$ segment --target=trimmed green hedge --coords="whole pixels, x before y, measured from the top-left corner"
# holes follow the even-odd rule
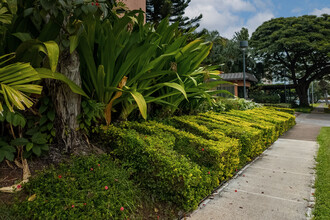
[[[195,116],[178,117],[171,119],[175,122],[174,126],[182,129],[186,129],[194,134],[199,135],[198,130],[194,129],[194,124],[204,125],[209,131],[216,132],[223,132],[227,136],[233,138],[238,139],[240,152],[239,153],[240,164],[243,165],[254,157],[260,154],[264,149],[263,139],[262,135],[262,131],[252,127],[246,125],[229,123],[224,120],[218,119],[220,118],[204,117],[211,114],[207,114]]]
[[[132,129],[127,129],[110,126],[102,136],[107,145],[112,148],[114,155],[122,162],[123,166],[129,168],[133,176],[140,184],[153,192],[159,199],[172,201],[186,210],[189,210],[197,207],[198,203],[202,198],[210,193],[219,183],[216,175],[210,173],[208,169],[190,161],[189,159],[182,155],[177,153],[174,149],[175,137],[169,133],[164,132],[160,135],[147,135],[139,133]]]
[[[217,141],[208,138],[204,138],[182,130],[177,129],[171,126],[156,122],[147,122],[145,123],[127,123],[126,125],[133,129],[135,129],[139,132],[146,135],[153,135],[162,138],[164,132],[170,133],[175,139],[174,146],[174,150],[180,154],[183,155],[199,165],[210,169],[215,172],[220,181],[221,181],[231,176],[232,172],[236,169],[239,163],[238,152],[239,154],[238,140],[229,138],[222,133],[218,133],[219,137]],[[216,133],[209,133],[210,136],[216,137]]]
[[[241,111],[235,110],[224,113],[211,112],[190,116],[173,117],[159,122],[153,121],[140,123],[136,122],[125,122],[108,128],[99,135],[114,157],[121,161],[122,165],[130,170],[133,178],[141,185],[150,190],[161,199],[173,202],[185,210],[191,210],[197,207],[199,201],[210,193],[220,182],[229,178],[234,174],[235,170],[258,155],[283,133],[295,124],[295,117],[287,113],[268,108],[256,108],[252,110]]]
[[[267,106],[267,108],[272,109],[279,111],[288,113],[293,115],[295,114],[295,110],[291,108],[280,107],[272,106]]]

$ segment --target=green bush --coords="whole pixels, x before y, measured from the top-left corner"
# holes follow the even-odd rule
[[[233,138],[238,139],[240,146],[239,148],[240,150],[239,154],[240,164],[243,165],[254,157],[260,154],[264,150],[265,146],[263,142],[262,131],[252,127],[250,127],[244,124],[226,123],[225,121],[212,118],[206,117],[202,115],[196,116],[188,116],[185,121],[181,120],[181,124],[177,126],[188,127],[187,122],[191,123],[192,122],[205,126],[211,131],[216,132],[214,131],[223,132],[227,136]]]
[[[132,175],[138,182],[141,185],[149,190],[161,200],[166,200],[174,203],[186,210],[190,210],[196,208],[200,200],[211,192],[213,188],[217,186],[219,182],[216,175],[212,173],[209,169],[200,166],[192,162],[182,155],[173,150],[175,139],[173,136],[165,132],[158,136],[141,134],[132,129],[125,129],[111,126],[101,135],[106,145],[113,150],[113,154],[120,160],[123,166],[129,168]]]
[[[279,103],[280,101],[280,96],[277,94],[266,94],[261,92],[259,93],[252,93],[248,96],[251,98],[256,102],[259,103]]]
[[[222,181],[232,176],[237,168],[261,153],[268,146],[282,133],[294,125],[294,116],[287,113],[265,108],[256,108],[252,110],[242,111],[234,110],[224,113],[209,112],[193,116],[186,116],[174,117],[157,122],[153,121],[140,123],[136,122],[126,122],[107,128],[104,133],[100,133],[101,140],[112,155],[119,160],[122,165],[128,169],[138,184],[149,190],[162,200],[172,202],[185,210],[190,210],[196,208],[200,200],[207,195]]]
[[[29,195],[24,202],[15,205],[16,212],[26,219],[121,219],[125,219],[133,213],[138,200],[138,190],[131,180],[129,180],[129,175],[127,171],[119,167],[109,156],[104,155],[98,157],[94,156],[74,158],[70,164],[62,164],[58,167],[44,171],[32,179],[28,183],[22,186]]]
[[[209,112],[206,114],[202,114],[203,118],[208,118],[230,125],[237,127],[248,127],[257,129],[262,131],[263,142],[265,146],[267,146],[273,142],[273,139],[275,139],[274,134],[275,136],[275,128],[273,124],[267,122],[263,123],[259,123],[244,117],[238,115],[232,114],[231,115],[231,111],[224,114],[221,114],[213,112]]]
[[[231,99],[225,98],[218,98],[218,99],[216,102],[216,104],[214,108],[213,106],[213,111],[217,112],[221,112],[233,110],[244,110],[253,109],[259,107],[261,107],[261,105],[251,101],[241,98],[235,98]]]
[[[295,114],[295,110],[290,108],[283,107],[271,106],[267,106],[267,108],[279,111],[285,112],[293,115]]]
[[[238,156],[239,152],[238,141],[235,139],[226,138],[221,132],[219,136],[220,139],[216,141],[208,138],[202,138],[191,133],[180,130],[168,125],[151,121],[153,122],[141,123],[127,123],[126,126],[135,129],[139,132],[146,135],[155,135],[159,138],[164,135],[161,133],[168,132],[174,136],[174,150],[178,153],[188,158],[192,161],[203,167],[206,167],[212,170],[212,174],[216,174],[220,181],[232,176],[233,171],[236,169],[239,163],[239,158]],[[208,135],[215,137],[214,133]],[[204,130],[208,130],[205,127]]]
[[[271,137],[270,141],[273,142],[282,134],[287,130],[293,126],[295,122],[295,117],[292,115],[283,112],[281,115],[279,111],[271,110],[273,109],[261,108],[257,108],[253,110],[241,111],[232,111],[225,114],[241,118],[247,121],[261,125],[268,125],[270,126],[275,125],[275,132],[267,132]],[[278,117],[281,116],[283,117]]]

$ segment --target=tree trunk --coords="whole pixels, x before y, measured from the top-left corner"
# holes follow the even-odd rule
[[[325,90],[324,96],[325,98],[325,102],[327,106],[329,103],[328,98],[328,94],[327,90]]]
[[[307,85],[300,83],[299,83],[296,88],[296,91],[300,101],[300,106],[309,106],[308,99],[308,95],[307,93],[308,89],[308,85]]]
[[[56,119],[54,124],[56,129],[56,135],[57,143],[63,152],[68,153],[80,154],[85,152],[87,145],[83,139],[81,134],[78,129],[79,125],[77,121],[77,117],[80,113],[81,107],[81,96],[72,92],[69,87],[65,84],[59,81],[52,80],[48,82],[48,88],[53,101],[56,114]],[[68,50],[64,50],[60,55],[58,67],[58,72],[62,73],[79,86],[81,86],[81,78],[79,69],[80,65],[79,56],[76,51],[70,54]]]

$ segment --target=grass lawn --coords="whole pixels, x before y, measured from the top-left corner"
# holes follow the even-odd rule
[[[316,203],[314,213],[315,219],[330,219],[330,126],[322,128],[317,140],[320,146],[317,158],[317,177],[315,186],[316,188],[315,196],[316,198]]]

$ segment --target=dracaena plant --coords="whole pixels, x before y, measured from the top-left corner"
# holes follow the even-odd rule
[[[136,17],[134,11],[112,21],[108,20],[101,21],[97,21],[93,19],[86,19],[84,23],[84,33],[80,36],[79,49],[81,55],[83,87],[88,95],[99,102],[107,104],[107,112],[109,115],[109,106],[120,106],[124,119],[134,109],[138,107],[143,117],[147,117],[147,99],[163,87],[168,87],[176,90],[184,96],[186,96],[184,85],[178,83],[178,78],[176,73],[170,68],[170,64],[176,54],[180,51],[184,38],[179,36],[178,41],[172,40],[177,34],[177,24],[169,25],[166,21],[155,30],[150,24],[144,24],[144,18],[142,12]],[[106,113],[107,122],[110,123],[108,116]],[[162,80],[169,76],[169,79]]]
[[[199,69],[200,63],[209,54],[212,44],[199,39],[187,44],[187,35],[183,35],[179,30],[177,23],[170,24],[166,18],[156,27],[149,24],[144,24],[144,18],[141,12],[133,11],[121,17],[110,20],[98,21],[94,19],[85,19],[82,25],[83,29],[80,36],[74,39],[80,39],[78,48],[81,55],[83,87],[86,93],[94,99],[107,105],[105,113],[108,124],[111,120],[111,108],[119,109],[121,118],[126,119],[133,110],[139,108],[141,114],[145,119],[147,115],[147,103],[153,103],[171,106],[176,109],[181,102],[188,101],[188,97],[192,97],[206,93],[204,81],[206,73],[216,74],[220,73],[208,67]],[[186,88],[190,89],[188,96]]]

